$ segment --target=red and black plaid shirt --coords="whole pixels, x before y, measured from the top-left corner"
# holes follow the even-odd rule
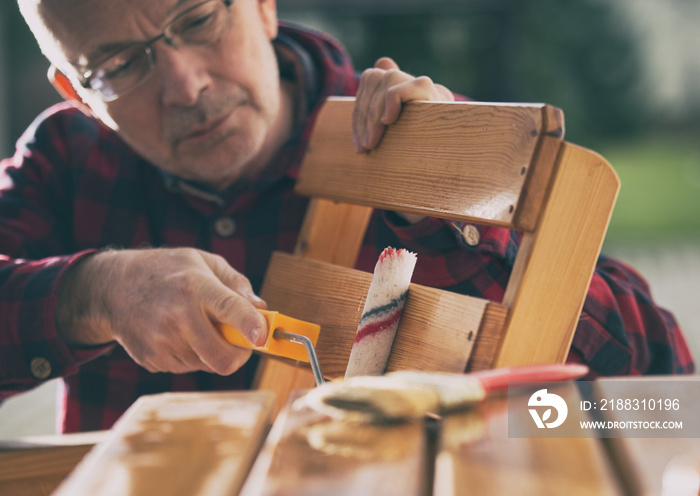
[[[114,132],[65,103],[45,112],[19,141],[17,154],[0,164],[0,285],[0,399],[25,390],[53,377],[64,377],[66,388],[61,410],[64,431],[107,429],[139,395],[169,391],[247,388],[252,380],[256,359],[229,378],[201,372],[177,375],[149,372],[134,363],[119,345],[82,349],[67,347],[57,336],[55,322],[56,292],[68,268],[93,250],[106,247],[191,246],[222,255],[259,290],[272,251],[293,251],[308,201],[294,193],[293,186],[315,111],[327,95],[354,95],[357,77],[348,56],[336,41],[323,34],[283,24],[276,45],[283,77],[297,77],[302,84],[299,98],[308,110],[298,132],[261,176],[234,186],[220,196],[169,176],[131,151]],[[694,370],[691,355],[673,317],[653,303],[647,285],[633,269],[601,256],[574,340],[570,360],[589,364],[593,375],[685,373]],[[406,227],[392,214],[374,213],[357,267],[371,272],[381,250],[387,246],[406,247],[420,254],[412,281],[501,301],[518,247],[518,236],[507,229],[477,226],[478,243],[472,247],[461,235],[463,226],[428,219]]]

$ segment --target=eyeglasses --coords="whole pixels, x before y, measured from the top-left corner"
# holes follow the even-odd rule
[[[91,68],[85,70],[77,76],[83,88],[95,90],[105,102],[112,101],[129,92],[146,80],[155,66],[155,55],[152,46],[162,38],[171,46],[178,47],[183,45],[206,46],[217,42],[229,27],[229,8],[234,0],[206,0],[186,10],[170,21],[159,35],[144,42],[127,47],[98,62]]]

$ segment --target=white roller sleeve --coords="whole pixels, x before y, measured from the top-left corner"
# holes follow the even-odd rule
[[[410,282],[416,262],[416,255],[404,249],[385,248],[377,262],[351,352],[345,377],[364,375],[380,375],[384,372],[392,346],[394,338],[407,297]]]

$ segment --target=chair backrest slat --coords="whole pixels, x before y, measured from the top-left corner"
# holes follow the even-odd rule
[[[320,324],[322,331],[316,347],[321,367],[326,378],[336,378],[344,375],[355,334],[372,277],[369,273],[277,252],[273,256],[267,271],[275,276],[266,278],[261,294],[270,307],[300,319]],[[406,369],[458,372],[464,371],[478,333],[487,300],[480,299],[411,283],[408,300],[387,366],[388,371]]]
[[[444,218],[515,227],[514,218],[521,202],[522,193],[541,138],[554,132],[542,125],[553,126],[558,110],[542,104],[520,105],[489,105],[466,102],[452,103],[417,102],[405,105],[401,119],[386,130],[380,147],[366,154],[354,154],[350,140],[353,100],[334,99],[332,105],[326,105],[320,112],[296,189],[304,195],[326,198],[336,201],[361,204],[383,209],[420,213]],[[541,201],[522,201],[525,208],[539,208]],[[539,180],[546,187],[550,178],[544,177]]]

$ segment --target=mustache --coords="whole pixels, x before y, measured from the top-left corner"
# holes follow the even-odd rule
[[[235,92],[213,97],[202,96],[195,105],[188,107],[177,107],[169,109],[165,116],[161,134],[164,142],[176,143],[191,132],[191,130],[224,115],[234,111],[238,107],[244,104],[251,104],[251,99],[246,91],[239,89]]]

